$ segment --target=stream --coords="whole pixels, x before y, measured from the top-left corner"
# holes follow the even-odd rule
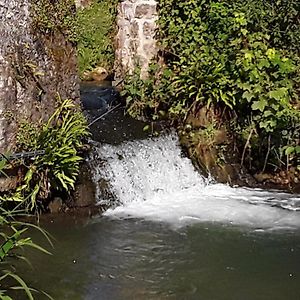
[[[181,151],[176,133],[165,129],[159,137],[152,138],[142,130],[144,125],[125,116],[122,109],[118,109],[93,125],[94,141],[94,150],[89,159],[93,169],[93,178],[97,185],[97,203],[112,206],[101,216],[86,219],[74,216],[52,216],[41,223],[55,239],[51,256],[27,250],[29,258],[33,265],[29,273],[24,264],[22,276],[31,286],[45,291],[58,300],[180,299],[229,300],[286,300],[300,299],[300,196],[280,192],[227,186],[201,176]],[[33,240],[46,245],[42,235],[34,233]],[[85,87],[83,94],[88,97],[90,92],[96,94],[95,87]],[[103,194],[103,180],[108,184],[109,192]],[[37,299],[47,299],[40,294]]]

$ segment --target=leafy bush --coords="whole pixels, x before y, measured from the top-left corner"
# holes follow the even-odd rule
[[[258,161],[258,169],[267,161],[277,167],[286,163],[284,156],[288,156],[291,163],[298,164],[299,126],[300,115],[299,110],[299,34],[300,30],[299,13],[299,1],[269,1],[257,0],[253,1],[193,0],[189,1],[159,0],[160,13],[158,38],[165,64],[159,67],[152,67],[147,80],[132,78],[127,81],[123,94],[127,96],[128,112],[134,116],[159,117],[158,111],[162,111],[171,119],[184,121],[189,113],[195,113],[203,106],[213,104],[213,106],[233,112],[236,117],[232,128],[239,137],[242,146],[252,147],[252,158]],[[248,130],[248,136],[243,135]]]
[[[37,155],[33,161],[28,161],[23,165],[27,170],[23,181],[12,195],[6,195],[2,200],[18,202],[26,202],[32,210],[36,207],[38,199],[42,200],[48,198],[51,191],[70,192],[74,187],[75,182],[79,172],[79,165],[82,158],[78,155],[78,151],[82,148],[82,139],[90,134],[84,116],[73,103],[72,100],[63,100],[58,99],[59,105],[55,112],[49,119],[47,123],[43,124],[40,128],[26,122],[20,123],[20,129],[17,136],[18,148],[23,151],[35,151],[42,150],[46,152],[42,155]]]
[[[24,212],[15,210],[9,211],[2,208],[3,203],[0,201],[0,268],[1,266],[0,275],[0,300],[13,300],[9,295],[12,291],[22,290],[28,299],[34,299],[33,292],[38,292],[37,290],[30,288],[16,272],[15,268],[11,265],[14,259],[22,259],[26,261],[26,258],[20,255],[18,251],[19,250],[25,247],[31,247],[48,254],[50,254],[47,250],[34,243],[30,237],[26,234],[29,228],[32,227],[40,231],[45,237],[51,243],[47,233],[35,225],[22,222],[15,219],[15,217],[22,216]],[[42,292],[46,296],[50,299],[52,298],[46,294]]]
[[[109,70],[113,69],[114,55],[113,41],[116,10],[116,6],[119,1],[113,0],[114,1],[102,0],[94,0],[90,7],[77,11],[77,34],[78,46],[79,66],[80,74],[82,75],[84,71],[91,70],[96,67],[99,66],[106,68]]]

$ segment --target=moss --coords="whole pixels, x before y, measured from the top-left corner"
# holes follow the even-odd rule
[[[116,0],[94,0],[90,7],[77,11],[77,31],[78,45],[79,67],[81,76],[86,71],[91,70],[97,66],[105,67],[108,70],[112,70],[114,59],[114,51],[113,42],[115,30],[116,9],[118,1]]]
[[[33,29],[47,35],[52,34],[56,32],[61,32],[66,36],[69,41],[73,42],[77,42],[77,27],[75,15],[76,11],[74,3],[74,0],[59,0],[55,1],[47,0],[34,0],[32,9],[33,17]]]
[[[68,41],[78,44],[79,69],[81,75],[86,71],[91,70],[97,66],[101,66],[112,71],[114,59],[114,50],[113,43],[115,31],[116,8],[119,0],[94,0],[90,6],[84,9],[80,9],[76,12],[74,0],[34,0],[32,10],[32,22],[34,31],[40,32],[48,37],[58,32],[62,33]]]

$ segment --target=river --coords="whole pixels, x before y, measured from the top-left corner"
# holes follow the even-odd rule
[[[131,121],[119,110],[93,126],[95,151],[91,154],[90,161],[94,170],[94,180],[97,184],[103,180],[109,183],[109,193],[104,193],[99,183],[96,200],[100,204],[113,205],[103,216],[95,216],[89,220],[73,216],[53,216],[43,224],[54,237],[53,256],[29,251],[28,255],[33,264],[33,270],[28,273],[28,268],[23,267],[23,276],[30,285],[47,292],[55,299],[62,300],[176,299],[233,300],[271,300],[300,299],[300,196],[281,192],[233,187],[217,183],[200,175],[181,151],[176,134],[171,130],[166,131],[156,138],[150,138],[143,133],[143,125]],[[36,233],[33,240],[42,241],[42,237]],[[44,299],[41,294],[37,299]]]

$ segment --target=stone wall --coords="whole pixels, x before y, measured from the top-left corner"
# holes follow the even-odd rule
[[[119,4],[117,22],[118,31],[116,39],[116,61],[115,66],[116,74],[116,78],[123,78],[125,74],[131,74],[136,66],[141,66],[142,77],[146,77],[148,66],[150,61],[157,53],[157,48],[155,38],[156,21],[158,17],[157,12],[157,2],[154,0],[124,0]]]
[[[46,34],[41,32],[34,25],[34,19],[33,8],[36,0],[0,0],[0,37],[1,41],[0,48],[0,153],[10,152],[14,152],[15,148],[16,136],[20,122],[37,122],[46,121],[53,112],[57,103],[56,99],[58,94],[64,99],[69,98],[79,102],[79,83],[77,73],[76,48],[66,38],[62,32],[56,32],[52,34]]]

